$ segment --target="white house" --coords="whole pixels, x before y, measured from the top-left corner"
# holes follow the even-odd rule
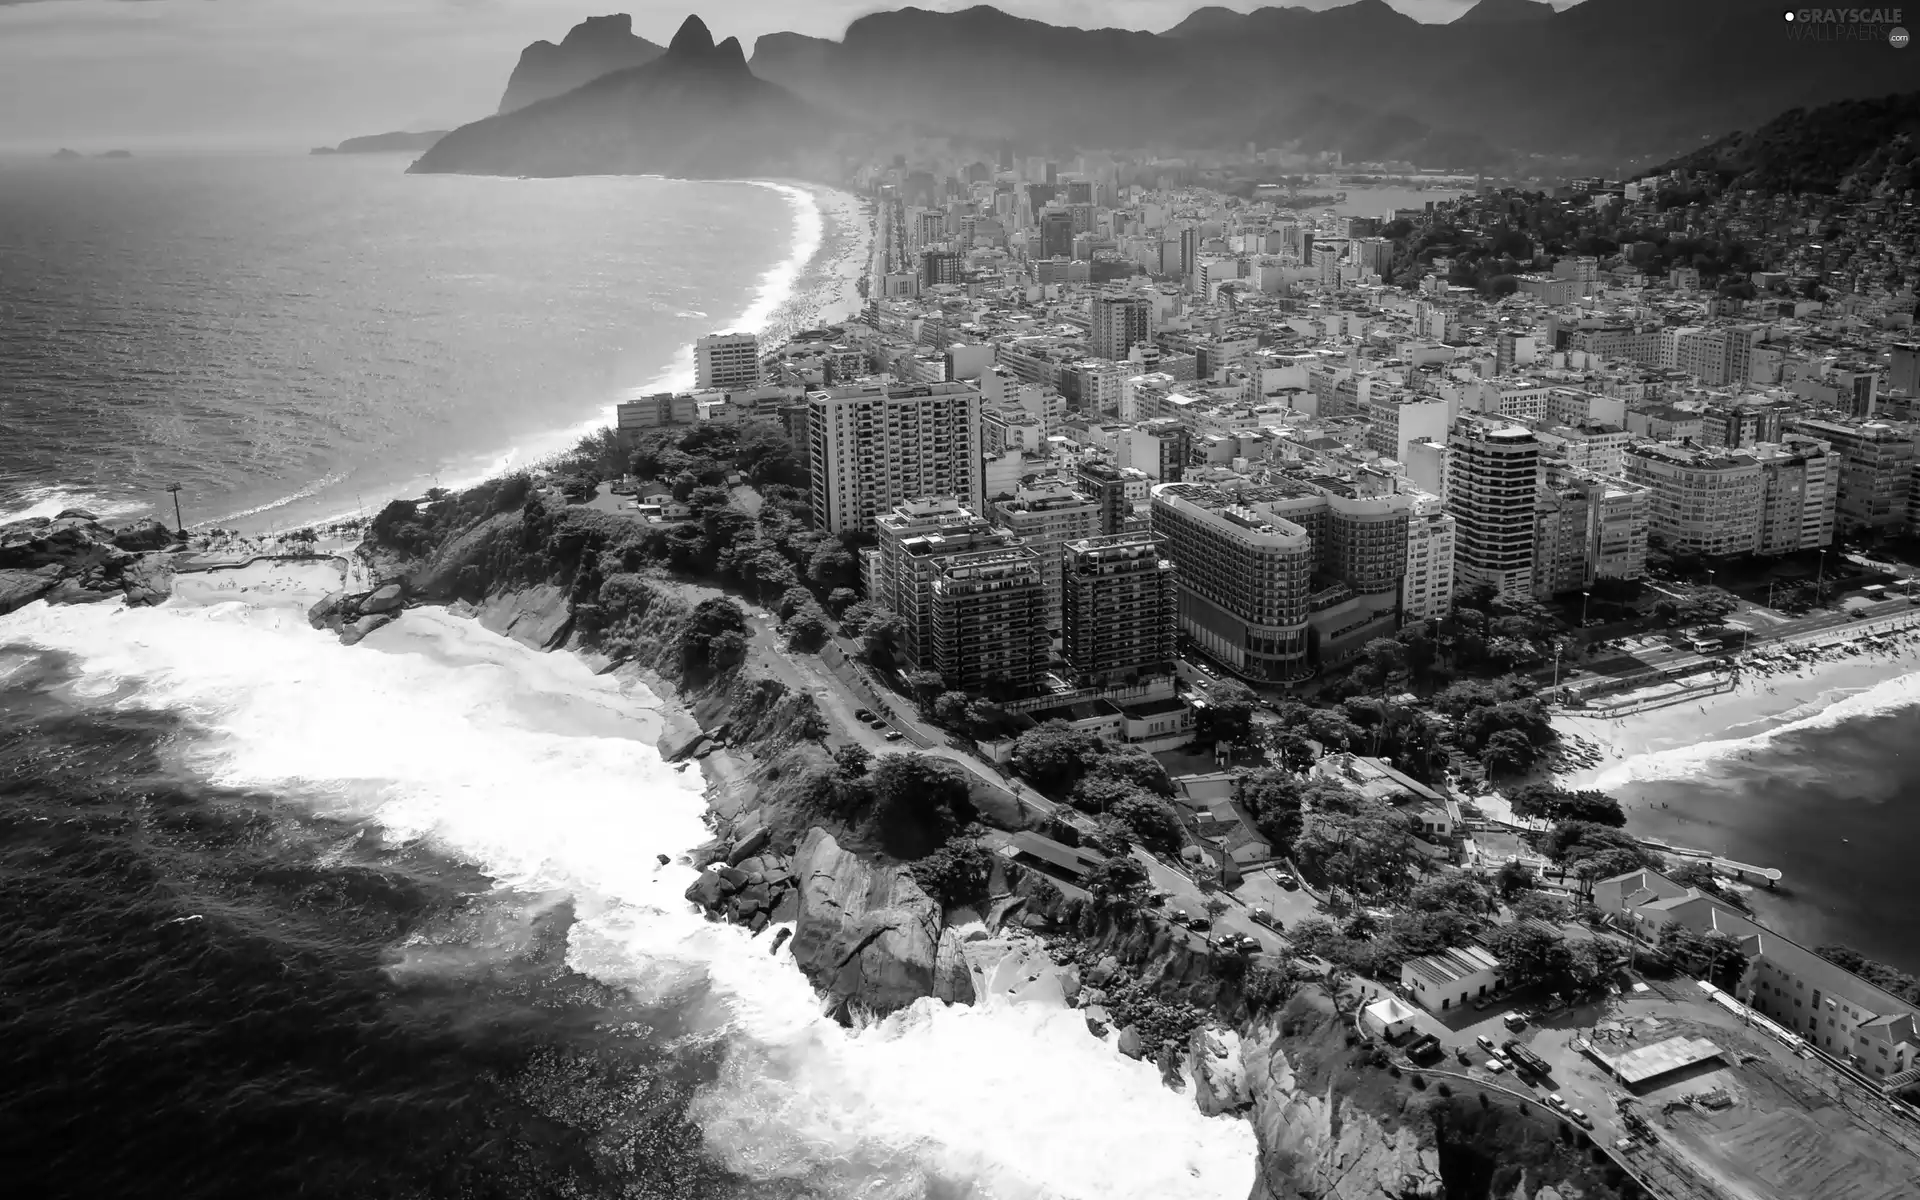
[[[1446,1011],[1500,988],[1502,981],[1502,965],[1483,947],[1471,944],[1408,961],[1402,966],[1401,983],[1428,1011]]]

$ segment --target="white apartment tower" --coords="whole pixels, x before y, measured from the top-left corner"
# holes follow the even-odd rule
[[[1103,294],[1092,298],[1090,317],[1090,351],[1100,360],[1123,361],[1134,345],[1150,344],[1152,337],[1152,304],[1146,296],[1121,294]]]
[[[1406,566],[1402,584],[1402,609],[1405,620],[1436,619],[1447,617],[1453,605],[1456,542],[1455,521],[1438,496],[1412,491],[1408,524]]]
[[[699,391],[732,391],[747,390],[757,387],[760,381],[757,338],[752,333],[715,333],[700,338],[695,342],[696,384]]]
[[[1463,587],[1492,585],[1504,599],[1522,599],[1532,595],[1536,496],[1540,467],[1540,444],[1529,429],[1497,418],[1461,416],[1448,438],[1447,475],[1447,508],[1456,520],[1456,583]]]
[[[812,508],[817,529],[833,534],[870,528],[874,517],[918,496],[956,496],[970,512],[983,513],[980,392],[966,382],[943,382],[914,386],[875,384],[831,388],[808,395],[808,437],[812,483]]]

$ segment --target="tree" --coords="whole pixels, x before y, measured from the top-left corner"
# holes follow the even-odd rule
[[[924,710],[930,710],[935,700],[941,693],[944,687],[944,681],[941,675],[935,671],[917,669],[906,672],[904,681],[912,692],[917,703]]]
[[[1551,930],[1533,922],[1516,922],[1492,930],[1483,939],[1489,951],[1502,964],[1504,977],[1509,984],[1517,986],[1555,981],[1565,975],[1570,961],[1565,939]]]
[[[1394,638],[1380,637],[1367,642],[1364,648],[1367,671],[1377,686],[1384,692],[1391,678],[1408,670],[1408,649]]]
[[[970,700],[966,693],[958,691],[945,691],[934,700],[932,707],[932,720],[943,727],[963,734],[969,731]]]
[[[1626,817],[1619,802],[1605,793],[1593,790],[1570,791],[1546,783],[1534,783],[1515,788],[1507,796],[1514,812],[1521,816],[1551,821],[1581,821],[1618,828],[1625,825]]]
[[[888,610],[875,610],[872,616],[865,622],[861,634],[863,655],[870,663],[883,666],[892,665],[896,660],[905,631],[904,623],[900,617]]]
[[[1512,902],[1512,914],[1515,920],[1538,920],[1553,924],[1564,922],[1572,916],[1566,903],[1556,897],[1541,893],[1527,893]]]
[[[1111,749],[1102,749],[1086,761],[1085,766],[1089,774],[1102,775],[1123,780],[1144,791],[1162,797],[1172,797],[1174,790],[1171,778],[1163,765],[1151,755],[1133,746]]]
[[[1303,795],[1299,782],[1284,772],[1268,768],[1243,774],[1236,782],[1239,802],[1253,815],[1256,827],[1278,853],[1285,853],[1300,835],[1303,819]]]
[[[855,743],[849,743],[836,749],[832,757],[841,776],[847,779],[857,779],[866,775],[873,756],[867,749]]]
[[[1107,811],[1124,824],[1139,844],[1159,853],[1176,853],[1184,841],[1184,829],[1169,802],[1141,793],[1117,799]]]
[[[1661,927],[1657,944],[1680,968],[1689,974],[1727,989],[1744,973],[1746,957],[1739,942],[1730,935],[1718,930],[1698,932],[1676,921],[1671,921]]]
[[[943,841],[972,816],[970,781],[963,769],[945,760],[917,754],[897,753],[880,756],[868,773],[878,812],[883,822],[913,831],[938,833],[937,841]]]
[[[1209,734],[1216,741],[1222,741],[1231,745],[1247,742],[1250,733],[1252,716],[1259,699],[1251,688],[1236,680],[1222,680],[1209,690],[1206,712],[1209,723]]]
[[[1219,919],[1230,907],[1229,901],[1217,895],[1213,895],[1206,898],[1203,905],[1209,919],[1209,925],[1207,935],[1207,943],[1211,947],[1216,932],[1215,927]]]
[[[1533,872],[1523,864],[1517,861],[1510,861],[1502,865],[1495,878],[1497,889],[1502,899],[1511,903],[1515,896],[1532,889],[1536,883]]]
[[[991,853],[977,839],[956,837],[910,865],[909,870],[915,882],[945,908],[981,903],[988,897],[993,862]]]
[[[1148,888],[1148,876],[1145,867],[1130,856],[1124,854],[1107,858],[1090,872],[1086,880],[1087,890],[1098,899],[1128,903],[1137,907],[1144,898]]]
[[[1537,753],[1532,743],[1520,731],[1508,729],[1495,732],[1488,738],[1481,755],[1483,763],[1490,775],[1516,774],[1529,769],[1537,759]]]
[[[856,560],[843,544],[831,539],[822,542],[813,552],[808,562],[808,579],[816,585],[825,588],[841,587],[851,583],[856,573]]]
[[[846,587],[835,587],[829,593],[826,603],[827,611],[838,618],[845,618],[851,609],[857,602],[857,593]]]
[[[1062,794],[1072,787],[1086,770],[1086,760],[1104,748],[1104,743],[1096,736],[1074,728],[1063,721],[1053,719],[1023,733],[1014,741],[1010,761],[1015,770],[1037,788],[1050,794]]]
[[[1069,794],[1069,801],[1077,808],[1090,813],[1104,813],[1123,800],[1146,795],[1138,787],[1129,781],[1109,775],[1091,775],[1082,778],[1074,784]]]
[[[804,651],[816,650],[825,643],[830,635],[830,626],[825,613],[816,605],[809,603],[794,614],[787,623],[786,627],[792,647]]]
[[[1617,829],[1588,822],[1566,821],[1554,825],[1541,839],[1539,846],[1542,853],[1566,869],[1588,879],[1606,878],[1644,867],[1657,866],[1655,860],[1632,837]]]

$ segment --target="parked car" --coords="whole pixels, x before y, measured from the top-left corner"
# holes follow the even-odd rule
[[[875,718],[875,714],[871,711],[865,708],[857,708],[854,713],[855,718],[862,721],[870,721]]]
[[[1485,1064],[1485,1069],[1493,1073],[1501,1073],[1507,1069],[1507,1065],[1505,1061],[1496,1056],[1488,1059]]]
[[[1275,872],[1274,879],[1283,889],[1290,891],[1299,890],[1299,880],[1292,874],[1288,872]]]
[[[1249,912],[1250,919],[1257,923],[1272,928],[1279,929],[1279,922],[1270,911],[1263,907],[1252,907]]]
[[[1569,1116],[1578,1124],[1584,1128],[1592,1129],[1593,1125],[1592,1119],[1580,1108],[1569,1109]]]
[[[1211,919],[1205,915],[1194,915],[1188,919],[1188,926],[1193,930],[1203,932],[1211,930]]]
[[[902,740],[903,734],[896,730],[889,730],[884,735],[884,740],[891,742]]]
[[[881,730],[888,728],[887,721],[876,718],[867,722],[872,729]]]
[[[1527,1020],[1525,1016],[1517,1012],[1508,1014],[1503,1018],[1503,1022],[1510,1031],[1518,1032],[1526,1026]]]
[[[1476,1041],[1482,1048],[1490,1053],[1494,1052],[1496,1048],[1496,1044],[1490,1036],[1484,1034],[1476,1036]]]
[[[1184,908],[1176,907],[1167,911],[1170,919],[1177,923],[1184,925],[1188,923],[1192,918]]]
[[[1549,1095],[1546,1099],[1547,1104],[1557,1109],[1564,1111],[1567,1107],[1564,1099],[1561,1094],[1556,1092]]]

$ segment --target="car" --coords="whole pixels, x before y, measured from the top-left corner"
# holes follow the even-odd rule
[[[1496,1056],[1488,1059],[1485,1064],[1485,1069],[1493,1073],[1501,1073],[1507,1069],[1507,1065],[1505,1061]]]
[[[1297,891],[1300,886],[1298,879],[1290,873],[1284,872],[1277,872],[1274,876],[1275,881],[1286,891]]]
[[[1202,932],[1209,931],[1212,926],[1211,919],[1204,915],[1194,915],[1188,919],[1188,924],[1191,929]]]
[[[891,742],[896,742],[903,739],[903,734],[896,730],[888,730],[884,735],[884,740]]]
[[[870,721],[875,719],[875,714],[871,711],[865,708],[857,708],[854,713],[855,718],[862,721]]]
[[[1477,1011],[1485,1011],[1494,1001],[1489,998],[1482,997],[1473,1001],[1473,1008]]]
[[[876,718],[868,722],[870,727],[877,730],[883,730],[888,728],[887,721]]]
[[[1564,1111],[1567,1107],[1566,1103],[1562,1095],[1556,1092],[1551,1094],[1546,1098],[1546,1102],[1549,1106]]]
[[[1263,907],[1253,907],[1249,912],[1250,919],[1257,923],[1273,928],[1278,928],[1278,921],[1269,910]]]
[[[1476,1041],[1482,1048],[1490,1053],[1494,1052],[1496,1048],[1496,1044],[1490,1036],[1484,1034],[1476,1036]]]
[[[1518,1032],[1526,1026],[1527,1022],[1526,1017],[1518,1013],[1509,1013],[1503,1019],[1504,1025],[1511,1031]]]
[[[1176,907],[1168,910],[1168,915],[1171,920],[1183,925],[1187,924],[1192,919],[1184,908]]]
[[[1592,1129],[1593,1121],[1581,1108],[1571,1108],[1568,1115],[1578,1124],[1584,1128]]]

